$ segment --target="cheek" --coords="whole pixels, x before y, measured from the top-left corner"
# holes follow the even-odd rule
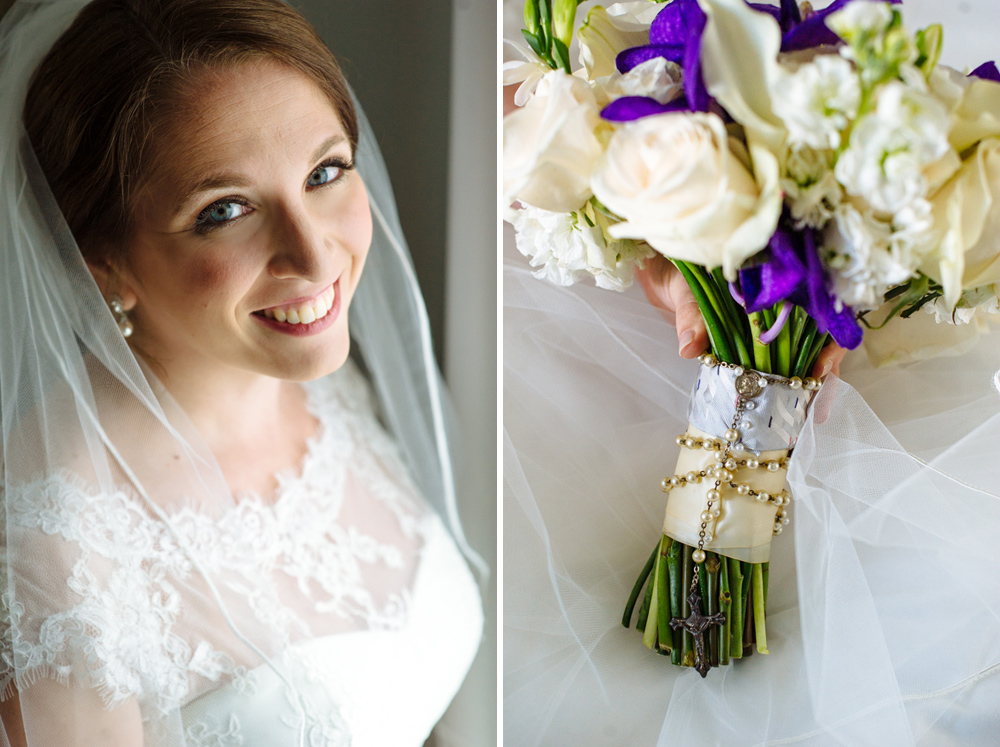
[[[367,192],[359,179],[359,186],[352,198],[349,208],[345,213],[344,220],[344,240],[355,259],[358,274],[370,248],[373,232],[373,218],[369,204]]]

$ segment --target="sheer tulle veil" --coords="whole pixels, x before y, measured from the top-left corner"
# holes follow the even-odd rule
[[[677,358],[674,333],[635,287],[621,295],[581,284],[564,289],[536,279],[524,259],[508,249],[504,264],[504,735],[509,745],[963,745],[996,743],[1000,694],[1000,495],[996,489],[1000,448],[1000,401],[995,374],[1000,364],[1000,341],[996,332],[980,339],[972,353],[875,370],[858,354],[820,392],[788,473],[792,496],[791,527],[774,542],[770,567],[768,641],[771,652],[713,671],[703,680],[693,670],[681,671],[642,646],[639,634],[620,625],[625,598],[662,526],[664,501],[658,482],[672,469],[676,455],[673,438],[685,429],[689,394],[698,364]]]
[[[87,561],[100,547],[71,548],[62,536],[41,535],[21,520],[52,475],[67,476],[91,495],[113,495],[125,483],[142,501],[149,514],[163,521],[183,555],[186,538],[173,527],[179,515],[220,516],[235,504],[212,453],[151,371],[131,352],[86,266],[41,173],[20,121],[30,73],[85,3],[80,0],[18,2],[0,22],[0,314],[0,397],[4,520],[2,647],[6,689],[17,686],[28,744],[51,704],[43,681],[61,682],[60,708],[78,710],[80,728],[100,723],[101,699],[73,679],[65,661],[38,661],[22,635],[56,635],[53,629],[38,630],[32,606],[66,593],[67,572],[78,572],[79,583],[112,570]],[[399,444],[405,464],[421,492],[441,516],[470,563],[484,576],[487,568],[464,539],[457,509],[449,451],[450,423],[441,381],[433,360],[427,318],[398,219],[389,180],[370,127],[361,115],[361,136],[355,159],[369,193],[375,233],[364,274],[350,308],[352,337],[378,395],[382,419]],[[204,603],[185,623],[193,630],[203,630],[212,647],[242,667],[268,666],[303,699],[300,676],[280,661],[281,643],[248,616],[229,586],[191,559],[194,572],[182,592]],[[138,690],[150,694],[139,701],[145,745],[186,745],[177,700],[170,702],[171,683],[143,682]],[[100,692],[104,701],[113,700],[116,693]]]

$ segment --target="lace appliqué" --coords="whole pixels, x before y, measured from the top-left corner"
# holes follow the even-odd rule
[[[239,721],[235,714],[230,718],[225,731],[216,730],[204,723],[193,724],[186,729],[187,743],[189,747],[241,747],[245,744]]]
[[[62,538],[76,550],[66,583],[77,599],[73,606],[46,614],[26,622],[23,606],[9,594],[0,599],[0,687],[8,686],[17,672],[18,686],[27,686],[37,675],[96,688],[109,709],[134,695],[166,712],[190,699],[191,675],[212,683],[227,675],[240,681],[240,666],[204,641],[193,645],[176,633],[183,606],[180,588],[196,574],[191,560],[164,524],[151,516],[141,501],[127,492],[95,493],[71,474],[57,474],[8,494],[8,528]],[[399,548],[338,522],[347,469],[398,518],[405,537],[415,535],[425,511],[408,482],[393,443],[373,420],[367,387],[353,369],[333,386],[326,382],[308,387],[310,408],[321,422],[321,433],[311,442],[300,475],[279,475],[278,499],[268,505],[257,496],[245,496],[218,520],[185,508],[170,516],[175,530],[199,562],[218,583],[244,599],[256,618],[286,643],[309,634],[308,625],[280,599],[270,577],[286,574],[318,612],[358,620],[365,629],[396,629],[405,624],[410,601],[407,588],[387,594],[380,603],[365,585],[364,568],[376,565],[394,569],[406,565]],[[195,744],[240,744],[237,721],[225,732],[189,734]],[[312,744],[333,744],[337,724],[315,723]]]

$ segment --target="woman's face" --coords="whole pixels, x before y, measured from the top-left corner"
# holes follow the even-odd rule
[[[135,229],[129,241],[123,298],[135,326],[134,341],[170,375],[178,367],[210,376],[227,371],[248,371],[286,380],[309,380],[330,372],[343,364],[349,349],[347,313],[371,242],[372,226],[365,186],[353,168],[351,144],[333,106],[315,84],[298,72],[268,61],[200,74],[159,133],[154,174],[136,201]]]

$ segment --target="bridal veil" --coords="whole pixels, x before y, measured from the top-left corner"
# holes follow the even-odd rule
[[[20,116],[31,72],[85,3],[78,0],[19,1],[0,23],[0,357],[0,411],[4,514],[0,519],[4,542],[0,664],[0,686],[8,696],[16,686],[28,745],[41,744],[33,736],[57,707],[73,726],[62,743],[97,743],[107,705],[119,702],[123,691],[138,693],[135,717],[147,745],[185,745],[180,704],[193,695],[235,680],[241,671],[264,666],[286,685],[301,715],[305,696],[302,675],[282,659],[283,641],[246,611],[255,591],[209,570],[189,550],[191,532],[177,528],[182,516],[221,517],[237,504],[210,450],[155,376],[130,350],[61,216],[24,133]],[[432,353],[426,315],[396,212],[388,177],[372,132],[362,116],[356,163],[368,189],[375,232],[365,272],[351,307],[352,336],[377,393],[382,420],[399,445],[402,459],[420,492],[442,517],[468,561],[484,574],[484,564],[464,540],[456,505],[449,442],[450,421]],[[134,586],[149,569],[116,567],[99,543],[125,536],[137,547],[152,541],[187,569],[175,591],[190,601],[181,614],[182,632],[155,649],[144,649],[140,619],[58,618],[75,588],[100,588],[123,599],[139,600]],[[196,683],[165,666],[159,681],[129,681],[128,655],[138,661],[164,655],[203,673]],[[47,511],[52,494],[71,485],[78,524],[67,528]],[[166,530],[155,537],[120,531],[136,522],[135,506]],[[149,602],[164,614],[178,614],[169,594]],[[123,503],[122,485],[139,504]]]

